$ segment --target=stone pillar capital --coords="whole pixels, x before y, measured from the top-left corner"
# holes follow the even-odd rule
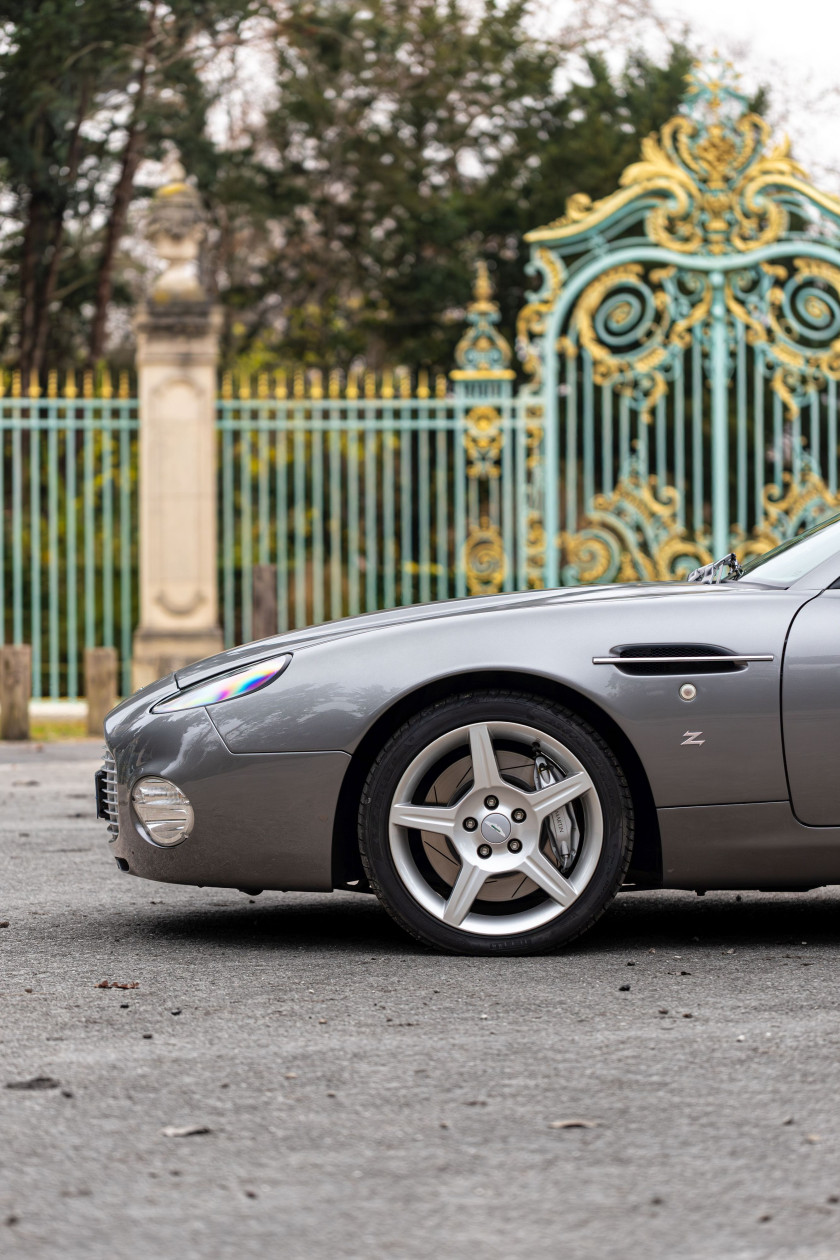
[[[208,302],[175,301],[153,297],[139,307],[134,323],[136,342],[136,363],[139,370],[150,364],[180,363],[186,355],[192,365],[211,363],[215,373],[218,357],[218,344],[222,321],[222,308]]]

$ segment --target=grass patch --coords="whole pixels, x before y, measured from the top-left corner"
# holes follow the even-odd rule
[[[85,718],[54,720],[34,718],[30,720],[30,736],[32,741],[45,743],[88,738]]]

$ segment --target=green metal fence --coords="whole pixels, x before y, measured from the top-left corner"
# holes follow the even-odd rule
[[[220,582],[223,628],[227,645],[251,638],[254,565],[276,566],[277,627],[280,631],[366,611],[464,595],[482,589],[475,567],[465,564],[465,554],[485,513],[497,521],[512,560],[501,579],[502,590],[527,585],[522,538],[526,520],[525,477],[517,474],[528,458],[528,414],[524,402],[509,397],[498,404],[498,477],[477,476],[477,454],[469,439],[469,401],[445,396],[446,382],[442,377],[433,396],[422,382],[412,394],[406,379],[399,395],[387,376],[339,386],[334,376],[326,397],[318,373],[298,377],[292,398],[283,385],[262,377],[254,390],[247,381],[234,392],[229,381],[218,404],[220,528]]]
[[[0,399],[0,642],[32,644],[34,697],[77,697],[83,690],[82,663],[84,648],[105,645],[119,648],[123,692],[130,692],[131,636],[136,618],[137,522],[136,502],[138,405],[124,377],[115,391],[107,377],[97,382],[88,373],[78,394],[72,378],[60,397],[52,374],[45,397],[35,388],[24,395],[16,378]]]

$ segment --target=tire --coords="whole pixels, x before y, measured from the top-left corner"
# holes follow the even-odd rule
[[[371,767],[360,800],[359,839],[362,862],[373,890],[392,917],[418,940],[446,952],[479,955],[514,955],[544,952],[566,944],[584,932],[601,916],[623,881],[632,853],[633,821],[631,794],[618,760],[603,739],[576,714],[556,703],[527,694],[501,690],[460,694],[429,706],[404,723],[388,740]]]

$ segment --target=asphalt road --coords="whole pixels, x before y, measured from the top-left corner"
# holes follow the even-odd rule
[[[239,893],[149,884],[118,872],[91,809],[96,744],[0,748],[0,924],[0,1098],[0,1255],[92,1260],[272,1257],[525,1258],[830,1258],[840,1256],[840,1037],[837,967],[840,951],[840,889],[797,895],[624,894],[591,934],[564,955],[504,961],[436,957],[405,937],[370,897],[266,894],[253,901]],[[60,1083],[50,1088],[5,1088],[39,1077]],[[191,1126],[208,1132],[166,1137],[163,1130]],[[101,989],[100,980],[140,987]],[[551,1127],[571,1119],[593,1127]]]

